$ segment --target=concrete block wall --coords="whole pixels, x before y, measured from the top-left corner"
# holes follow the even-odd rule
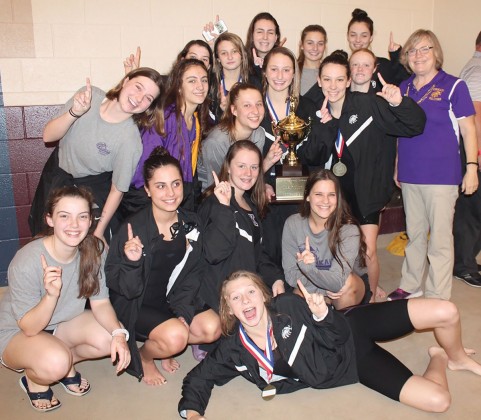
[[[418,27],[433,29],[439,37],[445,53],[445,69],[456,75],[472,54],[475,37],[480,29],[478,0],[460,0],[453,4],[451,0],[408,0],[402,1],[354,0],[245,0],[239,3],[227,0],[185,0],[176,4],[167,0],[19,0],[0,0],[0,285],[5,285],[7,265],[16,251],[29,237],[27,217],[40,172],[52,149],[44,146],[41,137],[43,126],[56,112],[59,104],[64,103],[90,77],[93,84],[105,89],[112,87],[123,75],[122,60],[138,46],[142,46],[142,64],[166,72],[179,51],[189,40],[200,38],[203,25],[220,13],[230,30],[245,39],[248,24],[254,15],[262,11],[270,11],[279,22],[283,37],[287,37],[287,47],[297,52],[300,32],[308,24],[317,23],[323,25],[328,33],[328,52],[340,48],[347,50],[346,31],[352,10],[357,7],[366,10],[375,22],[373,50],[378,56],[386,56],[390,30],[394,33],[396,41],[401,43]],[[396,207],[396,212],[384,213],[381,231],[386,232],[399,221],[403,223],[402,208]]]

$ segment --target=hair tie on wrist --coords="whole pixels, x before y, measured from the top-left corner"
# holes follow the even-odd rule
[[[111,336],[114,337],[120,334],[124,334],[125,336],[126,341],[130,340],[129,339],[129,334],[128,330],[127,330],[123,328],[118,328],[120,329],[114,329],[116,330],[112,331]]]
[[[474,165],[478,167],[479,167],[479,163],[477,162],[468,162],[467,161],[466,166],[469,165]]]
[[[72,109],[72,108],[69,109],[69,113],[72,117],[76,118],[80,118],[81,116],[74,113]]]

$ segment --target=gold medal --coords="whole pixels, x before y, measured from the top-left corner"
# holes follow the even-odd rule
[[[337,176],[340,177],[344,176],[347,172],[347,168],[346,165],[339,160],[332,168],[332,172]]]
[[[268,401],[274,398],[276,394],[276,389],[272,384],[268,384],[262,391],[262,398],[266,401]]]

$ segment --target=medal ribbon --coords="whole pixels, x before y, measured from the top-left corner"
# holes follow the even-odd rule
[[[279,122],[279,119],[272,104],[268,95],[267,93],[266,96],[266,102],[269,113],[271,117],[272,122],[276,124]],[[289,115],[290,105],[290,100],[287,101],[286,112],[286,116]]]
[[[266,334],[266,348],[265,352],[260,349],[249,337],[246,333],[241,323],[239,326],[239,331],[240,339],[243,345],[248,351],[258,362],[260,366],[264,368],[267,374],[268,380],[269,382],[273,376],[274,362],[274,356],[272,348],[272,342],[271,337],[273,333],[272,328],[271,322],[269,321]]]
[[[194,112],[195,126],[195,136],[192,144],[191,147],[192,153],[191,151],[192,159],[192,176],[194,176],[196,169],[199,151],[200,141],[200,133],[201,135],[200,124],[198,114],[198,112]]]
[[[223,89],[224,95],[225,96],[227,96],[229,92],[227,90],[225,85],[225,81],[223,73],[222,72],[221,79],[221,84]],[[238,82],[236,83],[240,83],[242,80],[242,78],[240,74],[239,75]]]
[[[335,146],[338,158],[341,159],[345,143],[342,135],[340,130],[339,128],[337,138],[335,144]]]

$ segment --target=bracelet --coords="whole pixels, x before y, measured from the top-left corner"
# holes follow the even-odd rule
[[[82,115],[78,115],[73,112],[72,108],[70,108],[69,111],[68,111],[71,116],[75,118],[80,118],[81,116]]]
[[[129,339],[129,334],[128,330],[127,330],[123,328],[118,328],[120,329],[114,329],[116,330],[112,331],[111,336],[114,337],[120,334],[124,334],[125,336],[126,341],[130,340]]]
[[[469,165],[474,165],[478,167],[479,167],[479,163],[477,162],[468,162],[467,161],[466,166]]]

